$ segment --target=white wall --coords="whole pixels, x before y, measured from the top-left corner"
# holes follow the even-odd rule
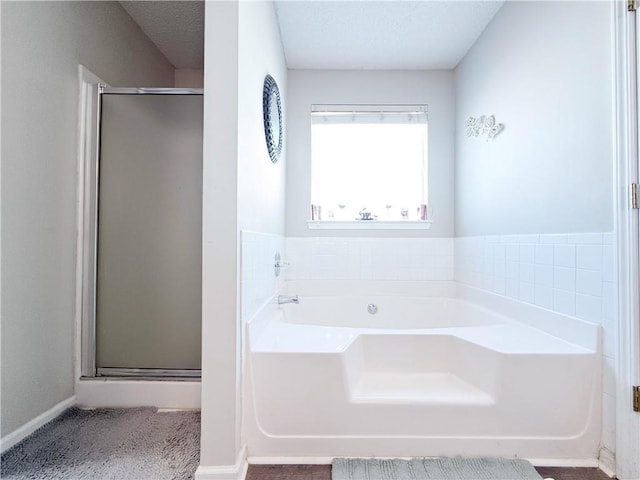
[[[238,457],[243,450],[241,431],[242,410],[243,332],[241,321],[243,294],[247,295],[246,305],[251,305],[273,287],[266,279],[273,261],[271,250],[283,244],[283,238],[272,234],[273,246],[260,247],[266,233],[283,235],[284,227],[284,156],[278,164],[272,164],[267,153],[262,120],[262,92],[264,77],[268,72],[277,80],[286,105],[286,70],[274,8],[271,2],[212,2],[207,2],[205,13],[205,89],[203,229],[203,297],[202,428],[201,465],[196,477],[206,478],[208,474],[233,476],[240,467]],[[271,259],[251,257],[256,268],[240,261],[240,230],[258,254]],[[260,278],[250,277],[258,269]],[[246,230],[262,233],[245,235]]]
[[[287,107],[287,71],[274,4],[269,2],[240,2],[239,17],[238,175],[238,226],[245,238],[252,238],[256,241],[244,245],[251,246],[247,259],[252,257],[251,252],[258,253],[251,260],[251,265],[241,265],[241,303],[248,308],[239,312],[238,321],[244,336],[243,320],[249,320],[259,303],[275,293],[276,285],[273,268],[275,251],[279,250],[284,257],[285,193],[285,176],[287,161],[287,152],[285,147],[278,162],[272,164],[266,145],[263,118],[263,90],[265,75],[270,74],[279,86],[283,117]],[[236,398],[237,409],[242,409],[242,390],[238,390]],[[245,441],[240,431],[241,443]],[[241,431],[241,422],[236,427]],[[260,232],[253,235],[247,232]],[[242,369],[244,373],[244,358]]]
[[[3,126],[2,161],[2,278],[2,437],[74,394],[73,362],[75,269],[77,111],[79,94],[78,65],[83,64],[113,86],[173,86],[174,69],[117,2],[2,2],[2,120]]]
[[[239,386],[240,360],[240,340],[237,314],[239,309],[238,288],[238,234],[237,197],[238,171],[237,167],[238,139],[238,3],[210,1],[205,6],[205,77],[203,167],[203,266],[202,369],[201,466],[235,465],[240,439],[236,427],[240,413],[235,405]]]
[[[266,145],[263,122],[262,94],[265,75],[270,74],[277,82],[281,97],[283,116],[287,108],[287,70],[275,10],[272,2],[240,2],[239,63],[239,127],[238,168],[241,173],[238,178],[239,212],[239,227],[244,230],[284,235],[285,189],[285,174],[287,163],[287,149],[284,149],[280,160],[275,164],[271,163]]]
[[[613,230],[613,190],[611,35],[610,6],[608,2],[506,2],[456,69],[456,236],[496,234],[591,232],[604,232]],[[493,141],[465,136],[464,123],[467,116],[492,115],[506,127]]]
[[[310,105],[316,104],[428,104],[429,138],[428,156],[429,168],[429,205],[434,208],[435,220],[430,231],[358,231],[357,236],[375,236],[398,237],[420,236],[451,237],[454,232],[454,102],[453,71],[337,71],[315,70],[290,70],[288,77],[288,100],[286,134],[288,153],[286,219],[286,232],[288,237],[331,236],[354,236],[354,231],[329,231],[308,230],[306,223],[309,218],[311,192],[311,132]]]
[[[609,469],[615,446],[615,382],[617,358],[617,302],[615,238],[613,234],[613,126],[611,6],[609,2],[506,2],[456,69],[456,239],[455,260],[457,281],[603,325],[604,335],[602,457]],[[493,141],[465,136],[464,123],[467,116],[492,115],[506,127]]]

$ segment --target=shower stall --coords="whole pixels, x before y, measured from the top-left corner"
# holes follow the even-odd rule
[[[84,233],[84,268],[81,337],[81,377],[199,377],[201,366],[202,171],[203,89],[155,88],[114,88],[98,85],[93,93],[93,111],[95,116],[92,130],[94,151],[89,162],[85,162]]]

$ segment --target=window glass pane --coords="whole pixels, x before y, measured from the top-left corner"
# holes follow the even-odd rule
[[[363,208],[375,213],[381,218],[400,218],[400,209],[408,209],[411,217],[415,217],[416,208],[422,203],[426,203],[426,173],[427,127],[426,123],[386,121],[381,123],[371,122],[371,114],[366,114],[365,122],[356,121],[341,123],[316,121],[312,122],[312,203],[323,207],[323,219],[328,219],[329,210],[346,216],[353,217]],[[337,205],[347,205],[343,211]],[[392,205],[388,211],[386,205]]]

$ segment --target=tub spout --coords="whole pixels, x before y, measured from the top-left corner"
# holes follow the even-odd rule
[[[297,295],[293,296],[287,295],[279,295],[278,298],[278,303],[279,305],[284,304],[290,304],[288,303],[298,304],[299,300]]]

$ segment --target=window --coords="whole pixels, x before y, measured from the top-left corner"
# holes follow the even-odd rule
[[[312,107],[312,207],[320,206],[320,219],[316,210],[315,220],[334,220],[351,221],[368,217],[379,220],[420,220],[420,206],[427,203],[427,110],[425,105],[418,106],[396,105],[373,106],[355,105],[348,106],[316,105]]]

